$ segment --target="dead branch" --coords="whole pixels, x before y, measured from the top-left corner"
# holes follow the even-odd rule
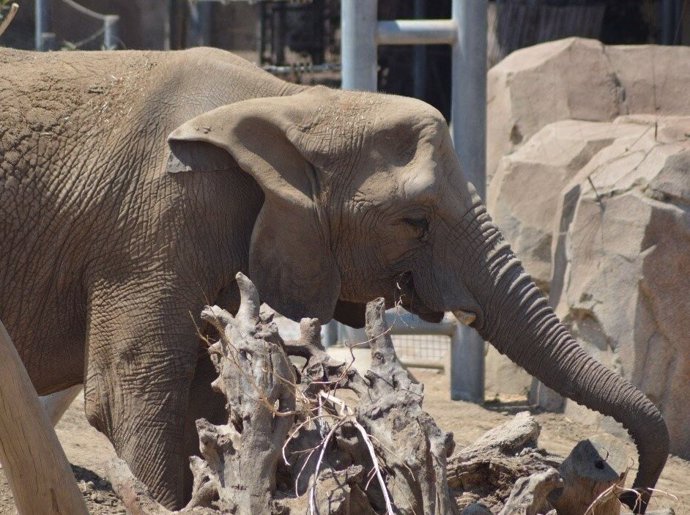
[[[383,316],[383,299],[371,304],[367,313],[367,333],[372,342],[373,368],[363,377],[349,364],[333,360],[320,343],[320,325],[317,319],[305,319],[300,323],[301,335],[299,341],[282,342],[269,310],[260,308],[258,293],[249,279],[237,274],[242,303],[236,317],[215,306],[205,308],[201,317],[218,331],[219,339],[208,348],[219,376],[211,385],[227,398],[228,424],[217,426],[202,419],[197,422],[201,456],[190,459],[194,480],[192,499],[182,514],[202,509],[238,513],[417,513],[443,514],[456,512],[446,479],[446,459],[453,447],[452,435],[442,432],[421,408],[423,389],[398,362]],[[110,468],[113,485],[131,512],[157,514],[166,512],[147,493],[121,462]],[[307,361],[298,371],[287,356],[299,356]],[[340,394],[350,390],[350,398]]]
[[[19,512],[25,514],[87,514],[86,507],[62,448],[19,356],[3,324],[0,321],[0,405],[3,409],[0,418],[0,457]]]
[[[0,36],[2,36],[9,26],[13,20],[18,10],[19,6],[17,3],[12,3],[8,12],[0,23]]]

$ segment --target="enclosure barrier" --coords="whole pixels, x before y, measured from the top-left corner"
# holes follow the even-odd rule
[[[452,0],[452,18],[448,20],[413,20],[377,21],[377,0],[341,0],[342,89],[377,91],[377,45],[409,45],[448,44],[452,46],[451,133],[464,172],[481,197],[485,198],[486,83],[487,29],[487,0]],[[451,399],[484,402],[484,342],[476,332],[467,326],[460,326],[453,334],[451,348]],[[435,331],[432,324],[420,324],[420,331]]]
[[[394,310],[390,310],[385,314],[387,324],[390,329],[393,336],[413,336],[422,335],[442,336],[450,338],[450,351],[452,355],[455,350],[461,343],[460,325],[452,315],[447,314],[440,323],[431,323],[423,321],[414,315],[407,313],[401,314]],[[435,359],[403,358],[405,365],[410,367],[427,368],[443,370],[445,366],[444,360],[440,359]]]
[[[73,0],[61,0],[64,4],[86,16],[102,21],[103,27],[80,43],[83,44],[91,41],[103,35],[103,49],[108,50],[115,50],[118,45],[117,25],[119,21],[119,15],[103,15],[79,4]],[[55,34],[49,31],[50,9],[50,0],[36,0],[35,5],[35,49],[39,51],[55,50]],[[77,43],[77,48],[81,45]]]

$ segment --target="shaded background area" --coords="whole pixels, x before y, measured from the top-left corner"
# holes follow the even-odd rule
[[[98,13],[119,15],[116,43],[122,49],[175,49],[201,45],[208,45],[231,50],[289,80],[338,86],[340,53],[339,42],[340,4],[338,0],[302,0],[249,2],[189,2],[184,0],[80,0],[78,4]],[[496,0],[489,3],[488,59],[491,66],[516,49],[573,35],[597,39],[607,44],[635,44],[644,43],[685,44],[690,42],[690,15],[683,0]],[[422,47],[401,46],[379,47],[379,87],[381,91],[420,98],[432,104],[448,117],[450,102],[450,47],[441,45]],[[55,35],[49,37],[48,45],[54,49],[100,49],[103,45],[103,21],[76,10],[73,0],[43,0],[46,10],[47,32]],[[451,13],[451,0],[378,0],[379,19],[448,18]],[[2,41],[6,46],[33,49],[36,0],[23,2],[17,17]]]

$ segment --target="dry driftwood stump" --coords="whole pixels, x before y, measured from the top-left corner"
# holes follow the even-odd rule
[[[194,479],[192,499],[182,513],[312,513],[327,514],[365,513],[453,514],[457,510],[446,480],[446,460],[453,450],[452,434],[444,433],[421,408],[423,389],[398,361],[384,317],[383,299],[368,304],[366,333],[370,337],[373,366],[363,377],[347,364],[332,360],[320,343],[320,324],[315,318],[301,321],[301,340],[284,342],[272,321],[273,313],[260,307],[258,293],[249,279],[238,273],[242,307],[235,317],[215,306],[204,309],[201,317],[215,327],[220,339],[208,348],[219,375],[212,386],[227,397],[228,424],[216,426],[202,419],[197,422],[201,457],[190,458]],[[123,461],[113,463],[108,474],[114,487],[131,513],[166,513],[131,475]],[[290,355],[307,361],[299,368],[292,364]]]
[[[622,515],[631,513],[619,501],[630,463],[624,447],[614,436],[600,435],[579,442],[565,460],[548,454],[537,446],[540,428],[535,419],[523,411],[509,421],[490,430],[468,447],[462,449],[449,460],[447,476],[462,515],[483,515],[495,513],[502,515]],[[665,509],[657,511],[647,511],[647,515],[673,515],[673,510]]]
[[[201,456],[189,459],[194,478],[192,500],[180,513],[295,514],[491,514],[617,515],[620,511],[616,488],[624,480],[626,459],[621,447],[604,442],[582,441],[564,462],[536,448],[540,427],[528,413],[522,413],[449,458],[454,449],[452,434],[443,432],[422,408],[423,389],[398,361],[384,316],[383,299],[367,304],[366,331],[371,344],[372,366],[363,376],[348,364],[332,359],[320,343],[320,325],[317,319],[302,319],[300,340],[286,342],[281,339],[269,308],[261,308],[258,293],[249,279],[238,273],[242,304],[236,317],[215,306],[205,308],[201,317],[215,328],[219,339],[208,348],[219,376],[212,385],[227,398],[228,423],[216,426],[203,419],[197,421]],[[154,501],[121,460],[112,464],[108,476],[129,511],[137,515],[170,513]]]

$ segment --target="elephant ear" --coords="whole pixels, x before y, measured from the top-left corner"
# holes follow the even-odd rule
[[[309,123],[322,98],[323,92],[303,93],[294,96],[253,99],[221,107],[198,116],[182,124],[169,135],[168,140],[172,153],[184,165],[185,156],[197,155],[210,145],[229,154],[243,170],[253,177],[264,192],[264,202],[253,230],[250,249],[249,275],[258,288],[263,300],[289,318],[316,317],[325,322],[332,318],[340,292],[340,275],[329,242],[329,230],[319,198],[323,179],[322,172],[313,163],[318,157],[319,142],[309,138],[301,128]],[[208,167],[213,170],[219,156],[208,155]],[[169,163],[168,170],[174,172],[184,171],[190,167],[171,167]]]

